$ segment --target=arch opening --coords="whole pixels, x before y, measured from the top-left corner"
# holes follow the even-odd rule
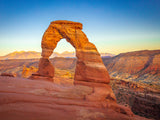
[[[50,56],[50,60],[52,64],[53,65],[55,70],[54,73],[54,83],[58,84],[73,85],[74,81],[74,77],[76,65],[76,58],[77,60],[75,53],[75,48],[68,42],[67,41],[64,37],[63,39],[62,39],[58,42],[56,47],[53,52],[54,53]]]
[[[58,43],[56,47],[53,52],[53,53],[50,58],[54,57],[67,57],[65,58],[70,57],[68,58],[72,57],[76,57],[75,54],[75,48],[64,38],[62,38]],[[58,55],[56,56],[57,55],[53,56],[54,53],[58,53]],[[68,54],[70,56],[67,56],[67,52]]]

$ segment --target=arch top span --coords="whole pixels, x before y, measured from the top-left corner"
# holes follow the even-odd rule
[[[65,20],[57,20],[59,21],[55,21],[51,22],[49,26],[45,32],[42,38],[42,45],[41,43],[42,51],[42,57],[39,63],[39,68],[38,75],[53,78],[54,76],[54,68],[51,64],[49,60],[49,55],[50,57],[56,47],[58,42],[63,38],[64,38],[75,48],[76,52],[77,61],[76,66],[75,75],[74,80],[76,81],[74,82],[79,84],[85,82],[103,83],[105,84],[109,83],[110,78],[107,70],[103,63],[100,55],[96,47],[93,43],[89,42],[88,38],[82,30],[82,24],[78,22],[74,22]]]
[[[53,27],[57,24],[62,25],[66,25],[64,26],[68,25],[67,26],[72,28],[81,29],[81,31],[83,26],[82,23],[70,21],[64,20],[56,20],[58,21],[53,21],[51,22],[51,26],[53,26]]]

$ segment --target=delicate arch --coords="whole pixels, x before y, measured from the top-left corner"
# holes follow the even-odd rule
[[[99,53],[98,52],[94,44],[90,42],[89,42],[87,37],[82,30],[82,24],[77,22],[59,20],[59,21],[52,21],[48,28],[43,35],[41,47],[42,47],[42,57],[40,60],[39,65],[39,69],[37,74],[32,75],[32,79],[37,77],[35,76],[41,76],[36,78],[40,78],[41,77],[44,78],[42,79],[47,78],[47,80],[53,80],[54,74],[54,66],[50,63],[49,58],[53,52],[56,47],[58,42],[63,38],[64,38],[75,48],[76,52],[77,61],[75,73],[75,78],[74,76],[75,83],[82,84],[84,83],[82,82],[88,82],[105,83],[109,83],[109,75],[106,68],[103,63]]]

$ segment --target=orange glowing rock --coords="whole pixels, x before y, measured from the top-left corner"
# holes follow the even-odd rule
[[[89,42],[87,37],[82,30],[82,24],[78,22],[75,22],[63,20],[60,20],[51,22],[48,28],[45,32],[42,39],[42,45],[41,43],[42,51],[42,58],[39,63],[39,70],[38,72],[39,76],[49,77],[54,77],[54,71],[52,66],[49,62],[49,58],[53,52],[53,51],[56,47],[58,42],[63,38],[64,38],[74,47],[76,51],[77,63],[75,73],[75,78],[74,76],[75,81],[93,82],[96,83],[106,83],[108,84],[110,80],[108,72],[106,68],[103,63],[99,53],[97,50],[97,49],[93,43]],[[46,64],[47,66],[44,65]],[[45,70],[44,68],[45,66]]]

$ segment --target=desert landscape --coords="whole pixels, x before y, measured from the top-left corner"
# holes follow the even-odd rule
[[[144,1],[128,1],[90,0],[81,1],[67,0],[45,0],[34,1],[26,0],[22,1],[16,0],[0,0],[0,10],[2,14],[0,16],[0,90],[0,120],[91,120],[160,120],[160,45],[160,26],[159,22],[160,16],[156,13],[160,13],[159,1],[153,0],[152,2],[148,0]]]
[[[129,53],[125,53],[115,56],[110,56],[106,57],[102,56],[102,60],[110,74],[111,79],[110,84],[115,95],[117,100],[117,103],[123,106],[125,106],[131,108],[131,109],[134,114],[153,119],[157,119],[159,118],[160,102],[159,104],[160,98],[160,85],[159,81],[160,77],[159,73],[160,57],[155,57],[160,55],[160,50],[157,50],[153,51],[138,51]],[[38,70],[38,64],[39,60],[38,58],[36,59],[17,59],[19,60],[14,59],[0,60],[0,69],[1,67],[0,73],[9,73],[15,75],[21,80],[25,79],[29,77]],[[50,58],[51,63],[55,66],[55,82],[57,85],[68,86],[73,85],[75,69],[76,65],[76,59],[74,55],[73,58],[69,58],[64,56],[62,57],[58,57]],[[132,68],[133,71],[138,70],[132,74],[130,70],[129,72],[131,66],[135,66],[139,68],[139,70],[136,68]],[[125,60],[129,60],[128,64],[124,64],[123,60],[122,63],[120,61],[124,59],[125,57]],[[150,55],[154,58],[152,61],[148,62],[150,59]],[[148,67],[145,67],[146,63],[148,63]],[[137,62],[134,60],[138,58],[139,58]],[[142,62],[145,65],[143,66],[142,67]],[[23,52],[24,55],[22,57],[26,54]],[[120,68],[120,66],[124,66]],[[69,53],[68,56],[70,56]],[[32,58],[32,53],[31,56]],[[116,60],[118,59],[119,61]]]

